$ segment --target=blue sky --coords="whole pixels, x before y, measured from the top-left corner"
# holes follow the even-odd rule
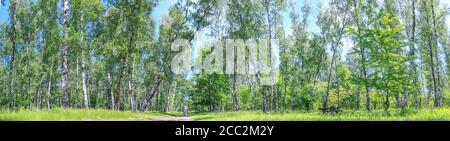
[[[8,10],[7,5],[8,7],[9,3],[10,2],[6,1],[4,6],[0,6],[0,22],[7,22],[9,19],[9,12],[6,10]]]
[[[158,35],[159,30],[158,25],[160,25],[162,22],[163,15],[164,16],[169,14],[169,8],[174,5],[177,1],[175,0],[163,0],[159,2],[159,3],[152,13],[152,16],[156,22],[156,29],[155,36],[158,37],[159,33]]]

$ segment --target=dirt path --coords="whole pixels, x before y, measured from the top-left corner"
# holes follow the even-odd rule
[[[168,116],[170,117],[156,118],[152,120],[155,121],[192,121],[192,118],[190,117],[182,117],[172,116]]]

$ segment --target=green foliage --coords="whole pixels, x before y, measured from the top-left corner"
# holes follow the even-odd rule
[[[195,120],[206,121],[448,121],[450,116],[449,113],[450,113],[449,109],[426,109],[418,111],[412,110],[407,111],[399,109],[393,109],[389,110],[389,114],[383,111],[378,110],[369,113],[361,111],[344,111],[343,113],[331,115],[326,115],[319,112],[315,112],[305,113],[301,112],[281,113],[269,113],[265,114],[261,112],[248,111],[232,112],[218,112],[205,114],[197,113],[191,117]]]
[[[254,101],[254,92],[253,94],[249,87],[244,86],[240,86],[238,91],[240,98],[239,97],[240,101],[239,100],[240,104],[242,110],[251,110],[252,106],[252,98]],[[224,96],[228,96],[223,99],[230,99],[227,97],[229,96],[225,94]]]
[[[223,111],[226,105],[227,106],[231,104],[231,102],[228,94],[229,92],[230,84],[226,82],[225,76],[220,74],[202,74],[204,75],[200,75],[195,78],[194,92],[192,96],[193,102],[193,109],[197,111]]]
[[[358,45],[364,46],[369,49],[367,57],[372,61],[365,62],[363,65],[367,68],[374,69],[374,72],[369,75],[365,81],[374,87],[385,92],[386,97],[385,102],[385,109],[389,108],[389,98],[392,94],[390,93],[398,94],[408,87],[408,73],[406,63],[410,61],[408,57],[404,56],[405,47],[409,44],[402,41],[403,39],[401,32],[404,28],[401,24],[398,23],[398,18],[383,10],[382,10],[374,17],[370,17],[375,19],[370,19],[369,26],[362,28],[360,32],[358,32],[354,29],[350,29],[348,32],[352,35],[356,36],[359,38],[364,38],[364,40],[358,40]]]

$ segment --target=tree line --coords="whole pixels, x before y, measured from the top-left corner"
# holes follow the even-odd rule
[[[327,3],[312,4],[310,0],[178,0],[169,10],[158,26],[152,13],[160,2],[156,0],[2,0],[2,5],[8,8],[9,20],[0,24],[0,108],[9,110],[65,108],[102,108],[114,110],[180,112],[185,104],[197,111],[222,111],[261,110],[265,112],[324,110],[329,108],[371,111],[375,110],[436,108],[449,106],[450,49],[447,18],[448,10],[437,0],[331,0]],[[171,61],[179,51],[172,51],[172,43],[179,39],[185,39],[190,44],[197,42],[199,33],[205,33],[205,37],[223,41],[230,39],[256,39],[268,41],[267,63],[277,64],[278,72],[271,72],[271,77],[277,77],[276,85],[261,85],[262,74],[195,74],[179,75],[171,72]],[[220,44],[211,49],[204,49],[205,43],[195,46],[203,59],[215,49],[228,47]],[[243,54],[243,60],[249,60],[252,55],[247,47],[246,51],[232,50],[234,54]],[[234,58],[234,73],[239,58]],[[288,27],[285,19],[290,19]],[[277,39],[278,43],[270,42]],[[247,62],[246,66],[254,65]]]

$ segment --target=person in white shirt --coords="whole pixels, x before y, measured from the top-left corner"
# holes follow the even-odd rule
[[[184,117],[189,117],[189,108],[187,104],[185,102],[184,109]]]

